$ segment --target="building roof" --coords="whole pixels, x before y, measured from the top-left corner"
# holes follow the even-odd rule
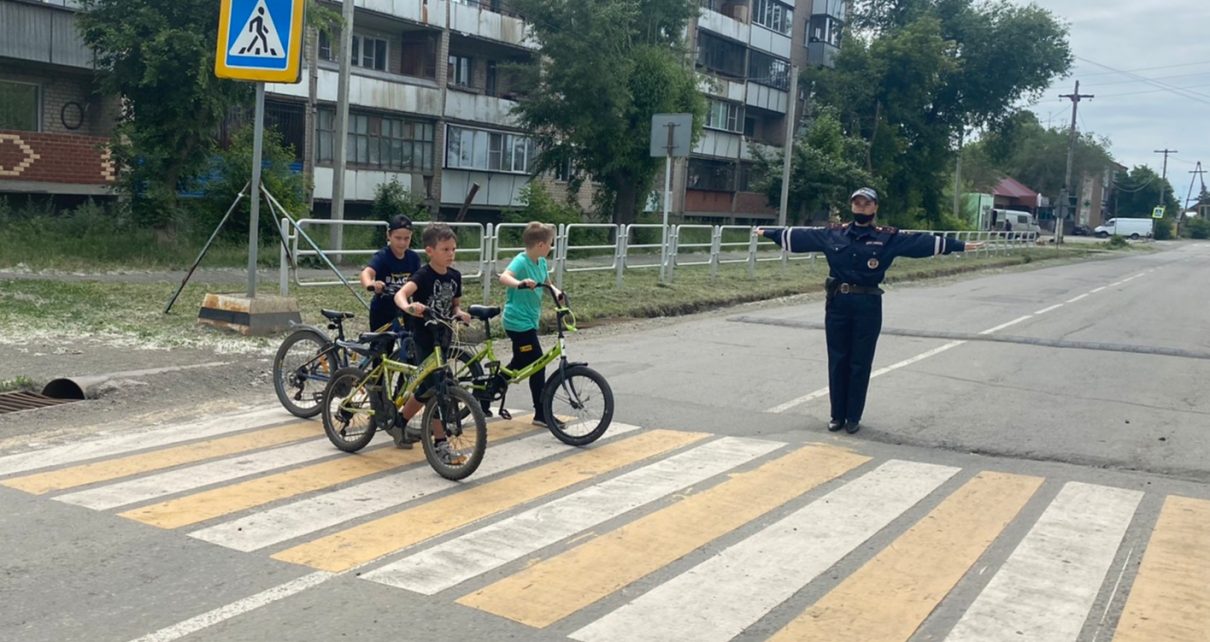
[[[1038,194],[1021,183],[1010,177],[1005,177],[993,188],[992,193],[997,196],[1026,200],[1032,202],[1036,202]]]

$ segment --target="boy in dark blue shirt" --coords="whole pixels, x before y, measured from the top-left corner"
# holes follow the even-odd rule
[[[370,331],[378,331],[395,320],[398,315],[398,311],[393,300],[394,296],[421,266],[419,255],[409,248],[412,238],[412,220],[403,214],[390,218],[386,235],[387,245],[372,256],[360,275],[360,282],[364,288],[373,287],[375,294],[370,307]]]
[[[867,186],[853,193],[850,200],[853,223],[823,227],[793,228],[754,228],[754,235],[767,237],[788,252],[821,252],[826,256],[830,272],[825,288],[827,293],[825,326],[829,368],[829,395],[831,403],[831,419],[828,424],[829,432],[844,429],[851,435],[859,430],[867,394],[876,344],[882,325],[882,290],[878,287],[894,259],[900,256],[920,258],[983,248],[984,242],[966,242],[927,233],[903,233],[894,228],[873,225],[879,204],[877,193]]]

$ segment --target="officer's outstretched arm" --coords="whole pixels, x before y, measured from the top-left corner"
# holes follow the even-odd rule
[[[821,227],[765,228],[759,227],[754,230],[755,235],[763,236],[771,240],[787,251],[796,253],[813,252],[823,252],[826,247],[826,233],[829,228]]]
[[[906,233],[900,232],[893,235],[887,247],[887,252],[893,256],[920,258],[965,251],[966,245],[963,241],[927,233]]]

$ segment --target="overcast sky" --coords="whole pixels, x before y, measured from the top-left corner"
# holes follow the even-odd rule
[[[1197,160],[1210,173],[1210,0],[1033,0],[1035,4],[1053,12],[1070,26],[1070,43],[1075,60],[1070,77],[1056,82],[1032,108],[1043,124],[1068,126],[1071,115],[1071,102],[1057,96],[1072,93],[1075,79],[1080,81],[1080,93],[1096,96],[1079,104],[1077,127],[1111,139],[1113,156],[1127,168],[1144,163],[1160,173],[1164,157],[1153,150],[1174,149],[1180,153],[1168,156],[1168,179],[1183,204]],[[1187,98],[1143,81],[1139,76],[1186,90]],[[1202,176],[1210,186],[1210,174]],[[1133,73],[1117,73],[1109,68]]]

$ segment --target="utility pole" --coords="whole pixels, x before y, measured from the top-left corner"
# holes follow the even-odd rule
[[[793,150],[795,115],[797,99],[798,71],[797,66],[791,65],[790,72],[790,86],[787,104],[785,143],[783,150],[783,162],[782,181],[780,197],[778,226],[783,227],[787,226],[788,210],[789,184],[791,172],[791,161]]]
[[[964,141],[965,127],[963,126],[959,133],[959,137],[955,170],[954,191],[953,215],[956,220],[960,218],[961,205],[960,204],[961,166]]]
[[[1072,94],[1059,96],[1072,101],[1072,113],[1069,134],[1069,143],[1066,162],[1066,167],[1061,206],[1062,217],[1056,217],[1054,241],[1057,245],[1063,242],[1063,226],[1071,208],[1072,191],[1071,184],[1071,179],[1074,149],[1076,138],[1077,110],[1079,102],[1085,98],[1092,99],[1094,95],[1079,94],[1079,81],[1077,80]]]
[[[1162,179],[1160,189],[1159,205],[1164,206],[1163,197],[1165,192],[1167,164],[1168,156],[1177,154],[1179,150],[1171,150],[1166,148],[1162,150],[1154,150],[1154,153],[1163,154],[1164,158],[1162,168]],[[1155,237],[1156,227],[1158,224],[1153,216],[1153,240]]]
[[[338,88],[334,147],[331,219],[335,221],[342,221],[344,217],[345,170],[347,162],[347,138],[349,115],[349,98],[350,70],[353,36],[354,14],[354,2],[350,0],[343,0],[342,5],[343,22],[341,36]],[[331,238],[332,249],[338,251],[343,250],[343,225],[337,223],[333,228]],[[342,254],[336,254],[338,262]]]
[[[1198,161],[1194,170],[1189,172],[1192,176],[1186,199],[1183,203],[1181,209],[1177,216],[1177,226],[1176,235],[1179,240],[1181,223],[1183,216],[1184,210],[1189,207],[1193,187],[1195,182],[1200,178],[1204,186],[1204,178],[1200,177],[1206,173],[1202,168],[1201,162]]]

